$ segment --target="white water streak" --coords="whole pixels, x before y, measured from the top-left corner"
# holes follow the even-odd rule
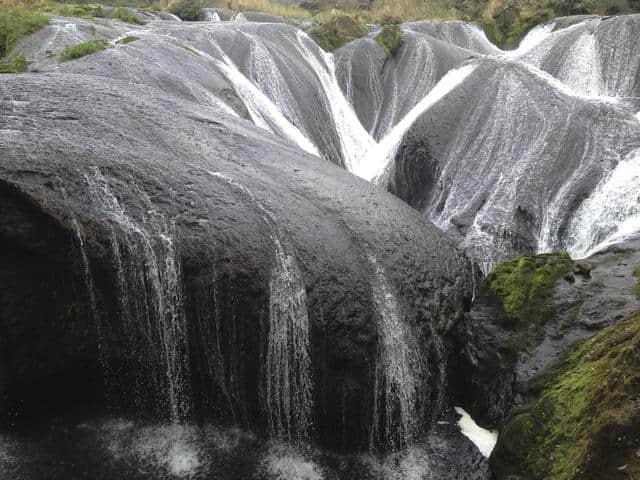
[[[475,65],[466,65],[456,69],[450,70],[420,102],[414,106],[404,118],[375,146],[375,150],[368,152],[369,160],[360,170],[353,173],[367,180],[374,180],[382,175],[389,162],[393,160],[398,146],[404,135],[418,118],[450,92],[464,81],[475,69]]]
[[[596,188],[575,213],[569,227],[569,243],[567,250],[573,258],[585,258],[608,246],[628,239],[640,233],[640,150],[634,150],[623,160],[600,182]]]
[[[461,417],[458,422],[462,434],[468,438],[473,442],[484,457],[488,458],[493,450],[497,442],[498,434],[496,431],[488,430],[478,426],[469,414],[463,409],[459,407],[454,407],[455,410]]]

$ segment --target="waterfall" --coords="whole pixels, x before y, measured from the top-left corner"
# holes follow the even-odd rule
[[[375,142],[371,136],[362,126],[356,114],[344,95],[335,75],[335,68],[332,54],[325,52],[303,32],[298,31],[297,35],[299,47],[303,56],[309,62],[322,86],[336,127],[346,168],[357,175],[368,162],[368,155],[375,146]]]
[[[526,54],[546,40],[553,32],[555,27],[555,23],[548,23],[534,27],[521,41],[516,49],[502,52],[501,56],[508,58],[516,58],[524,56]]]
[[[310,338],[310,324],[307,311],[306,290],[295,257],[286,251],[280,239],[285,237],[276,220],[266,207],[260,203],[250,190],[235,180],[220,172],[209,172],[210,175],[223,181],[241,192],[246,199],[256,208],[271,231],[270,237],[275,247],[275,256],[269,284],[269,322],[262,380],[264,387],[261,400],[263,408],[267,414],[271,436],[288,440],[303,439],[308,435],[311,424],[313,382],[311,377]]]
[[[373,424],[371,432],[371,446],[373,450],[376,440],[386,441],[393,449],[409,445],[414,436],[420,419],[417,410],[418,397],[421,386],[420,375],[423,364],[416,338],[403,316],[397,300],[386,278],[384,270],[373,255],[369,253],[368,258],[374,273],[372,281],[373,297],[378,315],[378,348],[375,371]]]
[[[640,231],[640,150],[635,150],[625,158],[602,180],[591,194],[574,214],[569,229],[567,251],[574,258],[584,258],[608,246],[636,236]]]
[[[601,68],[599,57],[598,47],[595,35],[589,32],[583,32],[571,47],[567,56],[567,60],[562,65],[558,75],[558,79],[568,86],[575,92],[586,97],[596,97],[604,94],[604,86],[600,72]]]
[[[221,21],[221,17],[219,16],[218,12],[212,9],[204,9],[205,15],[205,20],[209,22],[219,22]]]
[[[312,402],[312,387],[310,379],[311,363],[309,353],[309,321],[307,312],[305,287],[293,256],[287,254],[275,238],[276,244],[275,264],[272,270],[269,288],[269,329],[265,370],[266,392],[270,426],[273,433],[280,437],[287,437],[288,441],[295,437],[304,437],[309,430]]]
[[[366,164],[361,165],[359,169],[353,172],[364,179],[376,181],[383,173],[388,164],[393,160],[398,146],[405,134],[416,120],[419,117],[456,87],[476,69],[473,65],[465,65],[459,68],[449,71],[421,101],[413,107],[405,117],[376,145],[374,150],[368,152],[368,159]]]
[[[264,129],[278,134],[282,137],[287,138],[304,150],[315,155],[319,155],[317,148],[306,136],[283,115],[278,106],[253,83],[243,75],[230,58],[218,47],[218,52],[222,59],[221,61],[212,57],[200,50],[194,50],[199,54],[206,57],[216,64],[236,90],[249,112],[254,123]]]
[[[119,299],[121,312],[134,344],[130,346],[133,355],[140,356],[147,350],[154,356],[151,367],[156,406],[174,422],[185,419],[190,409],[186,322],[183,302],[180,266],[175,251],[173,238],[175,226],[153,207],[149,200],[145,197],[146,217],[141,223],[130,217],[113,192],[109,182],[97,167],[85,176],[95,205],[112,224],[111,234],[114,266],[120,295]],[[139,359],[145,364],[147,359]],[[146,388],[142,386],[144,396]]]

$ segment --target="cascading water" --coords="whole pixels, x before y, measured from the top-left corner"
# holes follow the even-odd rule
[[[119,293],[120,309],[134,343],[130,347],[133,355],[138,355],[137,348],[147,349],[153,358],[151,367],[153,387],[155,391],[155,408],[175,422],[185,419],[190,409],[187,341],[180,268],[174,246],[174,225],[154,209],[150,201],[146,199],[147,215],[142,223],[129,216],[113,192],[107,179],[97,167],[85,175],[95,205],[102,214],[112,222],[111,245]]]
[[[222,20],[221,19],[217,11],[210,9],[204,9],[205,17],[206,21],[213,22],[219,22]]]
[[[261,402],[268,417],[271,436],[288,440],[303,439],[308,435],[311,426],[312,396],[311,361],[309,353],[310,345],[310,326],[307,312],[306,291],[295,257],[286,251],[280,239],[285,237],[275,218],[255,197],[248,189],[233,179],[219,172],[209,172],[213,177],[221,180],[239,190],[261,213],[263,219],[271,231],[270,236],[275,248],[275,256],[269,284],[269,320],[263,376],[264,390]]]
[[[417,404],[421,381],[420,377],[424,364],[414,335],[403,318],[402,311],[390,286],[387,282],[384,270],[375,257],[369,253],[368,258],[374,272],[372,282],[373,296],[378,316],[378,349],[375,372],[373,423],[371,433],[371,449],[378,441],[387,442],[393,449],[409,445],[416,431],[416,427],[420,419],[417,413]]]
[[[570,255],[575,258],[584,258],[612,244],[620,242],[638,235],[640,231],[640,150],[635,150],[619,163],[601,182],[575,213],[569,226],[567,250]]]
[[[572,47],[568,54],[568,59],[562,66],[558,75],[559,80],[566,84],[573,90],[581,95],[594,97],[602,95],[604,90],[600,72],[601,67],[599,59],[598,47],[595,36],[589,32],[584,32]]]
[[[408,113],[379,143],[373,151],[369,152],[369,158],[366,165],[363,165],[359,170],[353,172],[363,178],[377,183],[387,166],[392,160],[395,155],[397,147],[405,134],[418,117],[439,101],[457,86],[474,71],[474,65],[466,65],[448,72],[424,98],[414,107]]]

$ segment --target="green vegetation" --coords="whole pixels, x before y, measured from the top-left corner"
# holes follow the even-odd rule
[[[92,40],[84,42],[71,46],[67,45],[61,55],[61,61],[63,62],[83,57],[107,48],[109,44],[103,40]]]
[[[636,284],[634,287],[634,292],[637,298],[640,300],[640,266],[639,266],[634,269],[633,274],[634,276],[637,280]]]
[[[583,344],[545,381],[540,395],[531,406],[514,414],[505,424],[491,459],[494,472],[499,480],[619,480],[640,478],[640,329],[640,312],[607,329]]]
[[[53,15],[72,17],[87,18],[89,19],[103,16],[102,5],[98,4],[92,4],[88,3],[84,4],[49,3],[45,3],[40,6],[40,11]]]
[[[21,73],[25,72],[27,67],[29,63],[24,55],[18,55],[11,57],[7,60],[0,63],[0,74],[15,73]]]
[[[127,36],[115,42],[118,44],[123,44],[121,45],[127,44],[140,39],[140,37],[134,36]]]
[[[546,312],[548,302],[553,294],[556,281],[574,268],[574,263],[566,252],[553,252],[553,253],[534,255],[524,255],[511,261],[500,264],[487,276],[485,281],[489,291],[501,304],[506,314],[505,328],[519,328],[534,323],[541,323]]]
[[[400,44],[401,40],[401,31],[399,25],[385,25],[375,38],[376,42],[383,48],[389,57],[393,56]]]
[[[128,10],[127,8],[123,7],[118,7],[114,13],[114,18],[118,19],[124,22],[134,24],[142,24],[141,20],[133,13]]]
[[[181,0],[169,9],[170,12],[176,15],[181,19],[187,21],[192,21],[203,20],[204,14],[202,7],[202,2],[199,0]]]
[[[19,6],[0,6],[0,58],[6,57],[20,38],[35,32],[49,23],[49,17],[38,11],[31,11]]]
[[[526,351],[543,337],[545,324],[550,314],[549,308],[557,280],[575,270],[578,274],[589,275],[583,271],[586,267],[577,268],[566,252],[555,252],[546,254],[520,256],[514,260],[497,265],[485,279],[482,285],[483,295],[496,302],[504,312],[503,317],[497,320],[512,333],[508,341],[502,346],[497,358],[498,366],[511,364],[516,361],[520,354]]]
[[[318,44],[322,48],[326,51],[332,51],[355,39],[360,38],[368,34],[367,25],[356,16],[345,14],[333,13],[327,16],[318,18],[319,22],[310,29],[310,34]]]

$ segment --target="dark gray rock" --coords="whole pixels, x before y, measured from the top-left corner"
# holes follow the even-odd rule
[[[71,398],[78,414],[88,406],[98,415],[109,406],[113,411],[168,419],[177,413],[270,430],[271,411],[265,411],[264,368],[272,359],[266,344],[278,289],[285,289],[283,298],[300,298],[287,315],[308,314],[315,431],[320,441],[335,448],[355,449],[367,445],[373,421],[374,373],[380,336],[379,321],[389,297],[402,315],[395,319],[416,337],[426,358],[417,388],[420,404],[415,421],[423,431],[443,407],[446,384],[442,374],[456,327],[469,303],[470,281],[465,260],[445,237],[403,202],[327,162],[304,153],[244,121],[144,85],[91,75],[47,73],[3,76],[0,128],[0,234],[3,268],[0,295],[0,349],[6,376],[3,419],[11,423],[66,411]]]
[[[595,335],[603,329],[640,310],[640,300],[633,291],[638,280],[632,273],[640,264],[640,240],[634,240],[610,247],[580,262],[592,270],[587,274],[574,273],[557,281],[553,298],[548,306],[548,316],[545,323],[544,335],[527,350],[520,352],[517,359],[505,358],[505,348],[514,338],[513,332],[502,327],[500,319],[504,314],[499,307],[486,296],[479,295],[471,310],[468,343],[460,347],[467,350],[465,354],[469,374],[461,383],[460,389],[465,405],[476,419],[490,426],[496,426],[515,408],[526,404],[536,396],[546,375],[554,368],[581,342]]]

